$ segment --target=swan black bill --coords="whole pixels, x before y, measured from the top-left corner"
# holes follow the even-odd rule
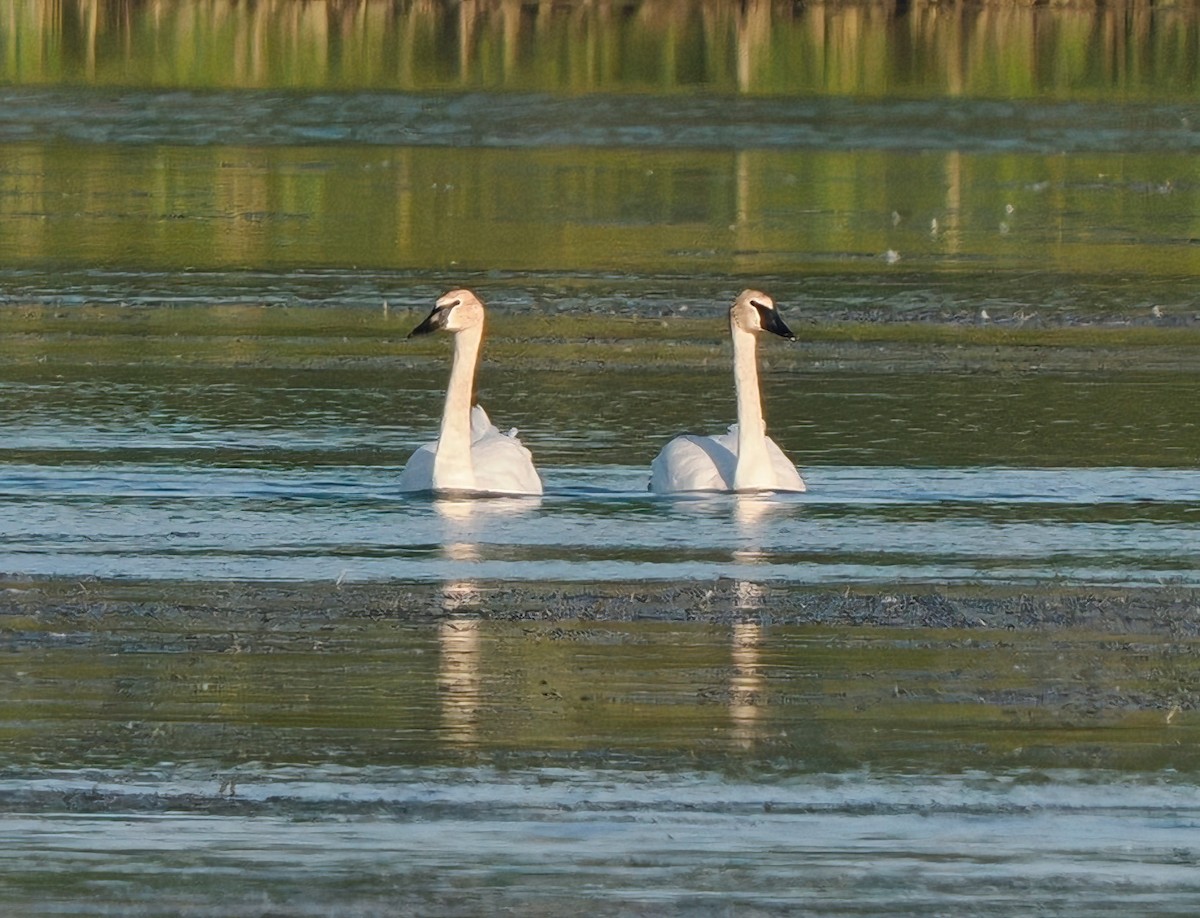
[[[408,334],[408,338],[434,332],[444,327],[448,319],[449,307],[435,307],[428,317]]]
[[[788,340],[796,340],[796,336],[785,323],[777,309],[764,306],[754,301],[753,304],[759,312],[761,326],[764,330],[775,334]]]

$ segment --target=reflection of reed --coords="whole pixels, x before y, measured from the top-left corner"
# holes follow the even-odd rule
[[[117,135],[186,127],[188,142],[147,144],[30,142],[9,144],[4,196],[0,194],[0,249],[9,262],[44,263],[68,252],[83,265],[136,262],[177,282],[185,265],[212,269],[405,264],[417,272],[441,270],[455,260],[483,269],[654,272],[689,271],[699,244],[724,274],[793,273],[810,255],[887,251],[896,235],[873,217],[909,207],[933,233],[937,255],[994,257],[994,208],[981,213],[980,196],[1028,171],[1028,152],[987,156],[949,152],[937,172],[880,152],[820,149],[777,147],[771,122],[746,122],[747,148],[737,149],[722,110],[694,127],[733,139],[735,149],[674,149],[670,133],[610,146],[570,146],[578,127],[569,109],[518,108],[503,130],[522,135],[524,117],[546,142],[534,150],[472,142],[437,148],[446,138],[490,135],[486,117],[441,93],[466,89],[615,94],[633,98],[630,124],[664,111],[660,97],[683,89],[804,99],[826,96],[1092,99],[1115,90],[1136,101],[1158,84],[1174,95],[1193,91],[1200,17],[1174,7],[1149,14],[1142,5],[1102,11],[1031,9],[1016,5],[918,6],[897,17],[888,5],[818,4],[798,8],[771,2],[516,3],[511,0],[406,3],[197,0],[125,3],[108,0],[15,1],[4,7],[6,38],[22,53],[0,56],[0,80],[11,84],[290,89],[254,103],[287,142],[241,147],[213,135],[222,118],[176,121],[171,101],[137,114],[116,105]],[[396,130],[414,143],[294,142],[338,115],[339,106],[304,96],[304,89],[375,89],[410,94],[395,111]],[[1143,245],[1068,248],[1071,239],[1043,255],[1075,272],[1118,257],[1134,271],[1146,264]],[[1047,197],[1042,227],[1050,227],[1087,199],[1087,222],[1126,221],[1097,199]],[[350,103],[331,137],[376,126]],[[221,339],[238,360],[270,339],[230,334]],[[1067,170],[1069,160],[1041,160],[1037,171]],[[787,117],[806,118],[807,100]],[[114,110],[95,109],[102,125]],[[89,130],[90,116],[69,130]]]
[[[751,91],[756,84],[755,63],[770,62],[770,54],[762,54],[770,45],[773,4],[765,0],[747,0],[743,5],[737,25],[737,78],[738,90]]]
[[[68,78],[127,85],[130,75],[159,86],[351,87],[417,90],[479,86],[600,91],[634,87],[665,89],[702,85],[722,91],[807,93],[884,94],[918,81],[923,91],[991,97],[1028,96],[1049,86],[1152,92],[1164,79],[1192,69],[1200,24],[1190,6],[1163,8],[1146,0],[1116,6],[1055,8],[1003,2],[970,6],[917,3],[900,16],[897,3],[795,5],[756,0],[735,4],[711,1],[643,0],[620,4],[464,0],[460,2],[353,0],[326,3],[266,0],[248,4],[229,0],[12,0],[4,27],[22,53],[0,57],[0,77],[9,82],[44,83]]]

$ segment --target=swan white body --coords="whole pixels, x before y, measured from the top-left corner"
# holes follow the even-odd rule
[[[410,336],[445,330],[455,334],[452,364],[438,440],[422,446],[411,456],[400,477],[399,487],[403,491],[422,491],[426,490],[509,495],[539,495],[543,493],[542,482],[534,466],[530,451],[517,439],[515,430],[504,434],[492,424],[483,408],[472,404],[474,376],[483,337],[484,305],[468,290],[456,290],[441,296],[429,317],[411,332]]]
[[[806,486],[796,467],[766,434],[761,402],[756,355],[757,335],[765,329],[793,341],[794,336],[780,317],[770,297],[758,291],[746,290],[737,298],[730,311],[738,423],[730,427],[728,433],[714,436],[683,435],[672,439],[652,462],[649,490],[660,493],[703,491],[735,492],[758,491],[806,491]]]

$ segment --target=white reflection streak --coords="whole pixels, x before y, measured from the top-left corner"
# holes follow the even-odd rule
[[[741,621],[734,623],[732,633],[730,692],[730,712],[733,740],[744,748],[749,748],[759,737],[762,726],[759,722],[763,697],[764,679],[760,667],[761,625],[756,622]]]
[[[445,580],[442,584],[442,609],[451,616],[440,623],[438,629],[439,662],[438,685],[443,734],[448,741],[460,745],[471,745],[477,740],[481,677],[480,664],[480,620],[461,613],[479,607],[480,593],[478,582],[470,578]],[[475,509],[473,500],[438,499],[434,503],[435,511],[444,523],[442,534],[442,554],[448,561],[469,565],[479,560],[480,552],[472,526]]]
[[[754,64],[765,59],[763,50],[769,43],[772,33],[772,4],[763,0],[749,0],[742,5],[738,22],[736,48],[736,67],[738,87],[741,92],[745,93],[754,91],[757,82]]]
[[[438,628],[439,662],[438,685],[443,733],[450,742],[461,745],[471,745],[476,741],[478,729],[478,713],[481,691],[480,647],[481,643],[480,620],[472,617],[454,616],[440,623]]]
[[[763,521],[771,510],[771,498],[758,495],[734,495],[734,520],[741,542],[741,547],[734,550],[732,554],[735,562],[758,563],[768,559],[768,553],[763,545],[764,533]]]
[[[478,607],[480,595],[478,584],[473,578],[445,580],[442,585],[442,609],[451,615],[438,626],[439,665],[438,685],[443,733],[448,741],[461,745],[472,745],[477,739],[481,675],[480,670],[480,623],[477,617],[462,615],[463,611]],[[444,523],[442,535],[442,554],[448,560],[468,565],[479,560],[480,552],[471,526],[475,508],[472,500],[439,499],[434,502],[435,511]]]
[[[760,650],[762,638],[761,613],[766,600],[767,590],[761,584],[747,580],[737,580],[735,586],[735,611],[737,618],[732,626],[731,671],[729,691],[733,741],[744,748],[750,747],[759,737],[762,727],[760,720],[764,686],[764,680],[760,667]],[[743,544],[732,552],[735,562],[752,564],[764,561],[768,556],[763,547],[763,521],[771,507],[770,499],[759,495],[735,495],[734,520]]]
[[[476,510],[475,501],[467,499],[439,499],[434,502],[435,511],[445,524],[442,533],[442,554],[447,560],[465,565],[469,565],[481,560],[477,535],[472,526]],[[448,612],[458,612],[465,608],[477,607],[481,598],[477,581],[470,578],[445,580],[442,585],[442,608]]]
[[[469,577],[455,577],[442,582],[442,610],[450,616],[438,625],[439,660],[438,685],[444,735],[451,742],[462,745],[473,745],[478,737],[482,678],[481,661],[481,620],[474,615],[481,608],[483,592],[477,579]],[[456,568],[473,566],[481,560],[478,524],[490,517],[514,514],[530,508],[527,500],[473,498],[469,499],[436,499],[433,508],[443,522],[442,537],[442,556]]]

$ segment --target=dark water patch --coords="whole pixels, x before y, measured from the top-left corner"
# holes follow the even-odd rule
[[[1154,492],[1154,481],[1194,468],[1200,453],[1200,424],[1190,395],[1197,384],[1189,347],[1155,368],[1158,346],[1106,350],[909,345],[871,344],[779,346],[763,352],[763,388],[770,433],[802,468],[828,467],[840,499],[883,496],[890,481],[893,495],[953,500],[959,489],[995,500],[1067,494],[1075,501],[1094,489],[1095,502],[1177,498]],[[70,361],[72,334],[44,341],[45,363],[11,363],[2,370],[0,421],[8,463],[59,465],[97,461],[218,467],[255,466],[278,470],[344,466],[343,475],[385,476],[437,432],[448,353],[412,353],[400,334],[381,348],[364,335],[373,358],[340,361],[337,346],[311,345],[305,364],[294,366],[287,336],[205,337],[199,345],[217,366],[155,360],[153,351],[173,344],[170,333],[115,340],[107,357],[92,367]],[[646,469],[662,444],[681,432],[722,432],[736,417],[728,350],[708,339],[675,364],[673,341],[629,344],[654,365],[616,363],[626,346],[617,341],[582,349],[598,359],[585,363],[570,341],[547,345],[543,364],[529,366],[528,343],[499,341],[479,373],[479,397],[502,426],[517,428],[539,464],[565,470],[553,487],[596,486],[619,491],[644,489],[645,481],[630,484],[635,469]],[[890,468],[886,482],[864,470],[872,467]]]
[[[530,583],[479,580],[461,585],[408,581],[366,583],[213,581],[199,588],[191,581],[81,578],[77,580],[4,576],[3,608],[14,628],[40,621],[33,637],[48,629],[67,636],[76,624],[103,623],[112,628],[141,628],[143,618],[177,621],[174,630],[245,632],[268,626],[281,634],[318,630],[340,618],[429,624],[457,614],[514,621],[684,621],[728,626],[746,621],[770,628],[774,624],[989,630],[1000,632],[1079,630],[1084,633],[1189,637],[1200,627],[1196,590],[1167,587],[1151,589],[1080,588],[1042,583],[1032,587],[967,585],[952,589],[926,583],[910,589],[874,589],[861,585],[821,590],[801,584],[772,583],[748,584],[724,576],[696,582]]]
[[[1194,328],[1199,320],[1186,274],[1082,276],[1054,271],[1008,270],[981,279],[969,270],[938,274],[910,266],[882,271],[868,259],[851,262],[833,255],[819,271],[809,272],[811,264],[827,261],[818,255],[798,273],[776,267],[763,271],[729,271],[723,265],[689,264],[687,275],[610,275],[584,268],[567,272],[465,268],[455,270],[337,269],[135,271],[79,267],[48,261],[36,268],[0,267],[0,303],[18,307],[36,304],[62,309],[102,306],[143,307],[297,306],[342,309],[348,306],[379,314],[384,304],[402,313],[426,311],[450,281],[478,288],[493,313],[577,317],[627,316],[651,320],[703,316],[719,319],[742,285],[769,287],[793,323],[939,322],[1017,330],[1107,324],[1117,327]]]
[[[156,92],[9,87],[0,99],[0,139],[12,143],[45,143],[245,147],[347,145],[526,148],[569,147],[719,149],[782,149],[942,151],[1043,154],[1114,152],[1194,152],[1200,145],[1200,133],[1191,129],[1191,108],[1174,103],[1115,106],[1109,103],[1008,102],[947,98],[875,101],[832,97],[756,98],[752,97],[628,95],[575,98],[546,94],[467,94],[349,93],[297,95],[250,90],[234,92]]]

